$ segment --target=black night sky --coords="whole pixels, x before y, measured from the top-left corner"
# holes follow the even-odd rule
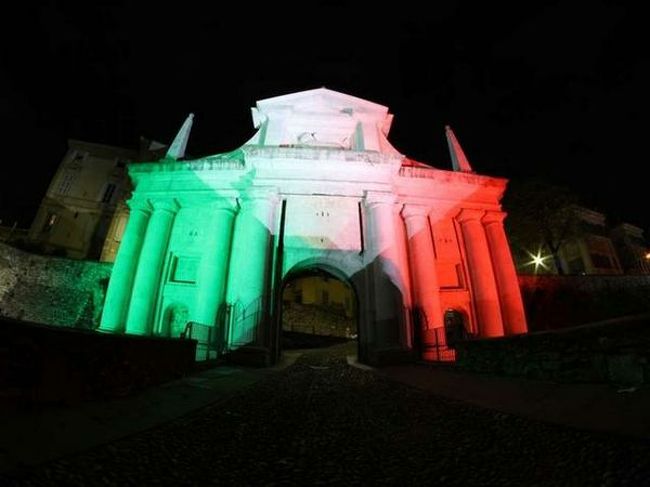
[[[517,7],[501,7],[491,2],[436,2],[427,6],[429,14],[407,2],[392,2],[389,9],[339,1],[314,1],[290,8],[239,2],[172,3],[108,2],[63,3],[51,1],[5,13],[0,52],[0,115],[2,123],[3,175],[0,180],[0,216],[7,225],[17,218],[27,226],[71,138],[135,148],[140,135],[169,143],[189,112],[197,114],[187,152],[194,156],[230,151],[254,134],[249,109],[259,99],[322,86],[387,105],[396,117],[390,137],[399,152],[442,169],[450,167],[443,125],[451,124],[477,173],[514,178],[539,177],[572,188],[586,205],[649,230],[650,224],[642,199],[648,188],[645,176],[647,134],[640,114],[648,81],[642,37],[647,28],[642,13],[620,2],[597,0],[562,2],[523,2]]]

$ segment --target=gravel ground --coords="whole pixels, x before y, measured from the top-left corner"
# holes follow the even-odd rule
[[[448,400],[346,365],[345,358],[351,347],[340,345],[327,350],[311,350],[293,365],[227,400],[157,428],[72,457],[46,464],[17,478],[0,477],[0,485],[132,486],[149,485],[459,485],[638,486],[650,484],[650,442],[646,441],[579,431],[532,421]]]

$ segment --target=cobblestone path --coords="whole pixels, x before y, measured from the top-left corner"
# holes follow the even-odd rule
[[[19,478],[0,478],[0,485],[131,486],[154,485],[401,485],[452,485],[637,486],[650,484],[650,442],[568,429],[519,418],[442,398],[346,365],[345,357],[350,347],[338,346],[332,349],[310,351],[288,368],[226,400],[152,430],[26,472]]]

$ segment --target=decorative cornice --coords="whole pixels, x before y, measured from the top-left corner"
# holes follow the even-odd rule
[[[498,187],[504,190],[507,183],[507,179],[470,173],[457,172],[444,170],[433,168],[409,167],[401,167],[399,173],[399,177],[411,178],[434,179],[441,183],[458,182],[468,184]]]
[[[274,159],[320,160],[361,162],[373,165],[377,164],[390,165],[400,164],[404,156],[370,151],[356,151],[341,149],[335,149],[312,147],[289,147],[267,146],[245,145],[241,149],[247,157]]]
[[[154,162],[134,163],[128,164],[129,174],[140,173],[169,172],[219,170],[245,169],[245,156],[241,149],[236,150],[228,153],[214,155],[194,160],[182,161],[176,161],[172,159],[164,159]]]

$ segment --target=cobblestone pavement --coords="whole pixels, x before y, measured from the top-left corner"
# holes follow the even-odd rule
[[[553,486],[648,485],[650,481],[650,441],[585,432],[528,420],[445,399],[346,365],[345,358],[351,349],[343,344],[332,349],[310,351],[284,371],[274,374],[225,401],[215,404],[165,425],[71,457],[52,462],[17,477],[0,477],[0,485],[105,485],[128,486],[153,485],[464,485],[544,485]]]

